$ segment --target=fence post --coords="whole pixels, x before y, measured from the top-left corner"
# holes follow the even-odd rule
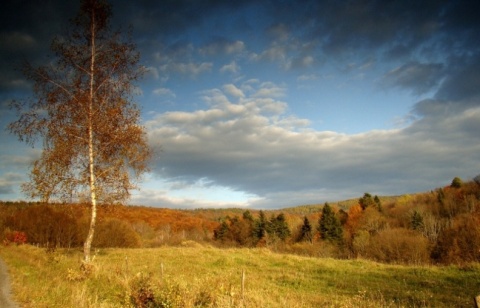
[[[244,302],[244,298],[245,286],[245,271],[243,268],[242,271],[241,286],[241,290],[242,302]]]
[[[164,266],[163,261],[160,265],[160,275],[161,281],[163,281],[164,271]]]

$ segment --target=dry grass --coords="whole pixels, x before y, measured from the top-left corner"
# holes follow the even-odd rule
[[[472,307],[473,297],[480,292],[480,266],[475,264],[467,267],[415,267],[386,265],[360,260],[348,261],[303,257],[273,253],[266,249],[220,249],[202,246],[195,243],[187,243],[181,247],[167,247],[151,249],[108,249],[97,251],[92,269],[80,269],[81,252],[74,250],[59,250],[53,253],[27,245],[0,247],[0,255],[9,266],[14,297],[21,307],[126,307],[130,306],[159,307]],[[242,271],[245,271],[245,290],[242,295],[241,281]]]

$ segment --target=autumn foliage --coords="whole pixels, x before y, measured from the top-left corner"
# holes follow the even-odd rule
[[[333,204],[307,206],[273,211],[265,211],[234,209],[212,209],[180,210],[133,206],[106,205],[99,208],[97,229],[93,244],[93,248],[114,247],[154,247],[164,245],[179,245],[187,241],[192,241],[227,247],[265,247],[274,250],[320,257],[353,258],[364,258],[387,263],[418,264],[438,263],[443,264],[458,264],[480,261],[480,182],[463,182],[456,178],[451,185],[426,193],[381,198],[365,193],[361,198]],[[54,204],[11,202],[2,202],[0,206],[0,229],[5,244],[22,244],[27,243],[44,247],[81,247],[88,229],[89,213],[87,204]]]

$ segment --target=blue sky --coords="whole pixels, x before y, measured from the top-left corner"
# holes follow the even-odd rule
[[[150,144],[155,152],[150,171],[133,194],[131,204],[179,208],[220,207],[276,208],[361,197],[365,191],[383,196],[426,191],[448,184],[456,175],[467,181],[480,173],[480,20],[477,16],[480,6],[478,1],[207,1],[171,0],[167,1],[112,1],[114,27],[133,25],[133,37],[141,54],[141,64],[148,68],[148,72],[138,85],[139,95],[135,98],[142,108],[142,123],[147,129]],[[16,69],[24,58],[35,64],[47,64],[51,39],[62,32],[69,19],[76,14],[78,4],[52,0],[45,3],[9,1],[1,12],[0,27],[0,200],[25,199],[20,190],[20,184],[28,179],[29,166],[42,150],[21,144],[3,128],[15,118],[8,108],[8,100],[31,97],[31,86]]]

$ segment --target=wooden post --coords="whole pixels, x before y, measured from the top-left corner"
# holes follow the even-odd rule
[[[128,265],[128,259],[126,255],[125,258],[125,279],[127,279],[128,275],[128,270],[129,272]]]
[[[241,290],[242,302],[244,302],[244,298],[245,286],[245,271],[243,268],[242,271],[241,286]]]
[[[161,276],[160,277],[163,282],[164,269],[164,265],[165,264],[161,263],[160,267],[161,273],[160,271]]]

